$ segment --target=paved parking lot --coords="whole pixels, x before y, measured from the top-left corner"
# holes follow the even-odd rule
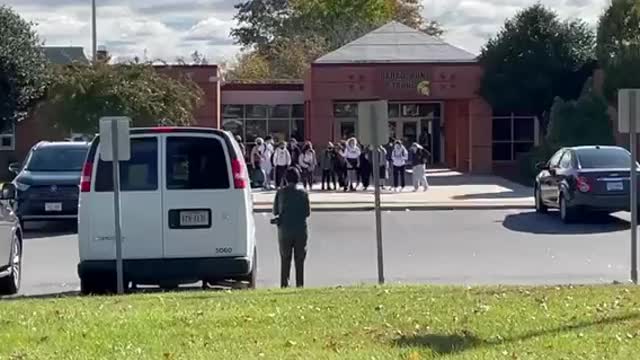
[[[389,282],[449,284],[531,284],[606,283],[628,280],[629,246],[628,215],[589,220],[589,223],[566,226],[554,215],[540,215],[528,210],[453,210],[455,211],[387,212],[383,214],[383,226],[386,276]],[[365,283],[375,283],[377,278],[373,212],[326,212],[312,214],[310,245],[307,272],[307,285],[312,286],[329,286]],[[30,232],[25,242],[24,275],[21,294],[26,295],[53,294],[77,291],[79,287],[76,270],[78,260],[77,237],[71,228],[61,229],[54,224],[45,224]],[[259,287],[273,287],[279,284],[279,264],[275,229],[269,223],[268,214],[256,214],[259,238]]]

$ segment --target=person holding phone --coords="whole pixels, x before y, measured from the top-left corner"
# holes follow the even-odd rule
[[[273,208],[274,220],[271,222],[276,224],[278,229],[278,239],[281,261],[281,288],[287,288],[289,284],[292,257],[295,263],[296,287],[301,288],[304,286],[304,264],[307,253],[308,232],[307,227],[307,220],[310,215],[310,206],[308,194],[305,190],[300,189],[296,186],[300,181],[300,174],[296,167],[291,167],[286,170],[285,177],[285,186],[277,191],[274,201]]]

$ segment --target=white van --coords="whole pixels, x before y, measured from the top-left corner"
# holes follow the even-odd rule
[[[182,284],[202,281],[206,284],[224,280],[247,281],[250,287],[255,287],[257,271],[255,230],[252,199],[246,165],[239,145],[230,133],[208,128],[169,127],[131,129],[131,158],[120,166],[122,234],[125,284],[156,285],[172,288]],[[93,141],[84,166],[80,186],[79,215],[79,249],[80,261],[78,268],[82,293],[102,293],[115,291],[116,282],[115,239],[113,204],[112,164],[99,159],[100,138],[96,137]]]

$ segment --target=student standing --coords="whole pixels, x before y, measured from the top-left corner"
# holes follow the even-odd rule
[[[251,150],[250,159],[253,166],[254,172],[254,182],[257,184],[261,184],[266,189],[267,180],[265,171],[262,164],[265,150],[264,141],[262,138],[258,137],[255,141],[255,145]]]
[[[346,180],[347,174],[347,162],[344,156],[344,148],[342,145],[338,145],[338,147],[335,151],[335,166],[334,170],[338,180],[340,187],[346,192],[348,189],[347,178]]]
[[[379,167],[378,171],[379,171],[380,186],[383,190],[386,185],[387,175],[388,171],[387,170],[388,159],[387,152],[384,146],[381,145],[377,150],[378,161]]]
[[[264,141],[263,157],[261,163],[263,167],[266,176],[265,183],[265,188],[269,190],[271,187],[271,182],[273,178],[273,166],[271,160],[274,150],[274,144],[272,136],[267,136]]]
[[[320,161],[320,163],[322,174],[322,190],[333,190],[337,189],[336,185],[335,166],[336,159],[336,155],[333,143],[329,142],[326,149],[322,154]],[[333,187],[330,185],[333,184]]]
[[[299,167],[299,158],[301,154],[301,150],[299,145],[296,139],[295,138],[291,138],[287,148],[291,156],[293,166]]]
[[[347,162],[347,186],[350,191],[355,191],[358,180],[359,161],[361,153],[361,150],[359,146],[356,138],[350,138],[347,142],[344,152],[344,156]]]
[[[275,169],[275,186],[279,188],[283,185],[284,176],[287,169],[291,164],[292,162],[291,156],[289,152],[286,147],[286,142],[281,142],[278,147],[274,152],[272,158],[272,162]]]
[[[373,160],[372,156],[375,156],[370,146],[364,146],[360,158],[360,165],[359,170],[361,182],[364,190],[366,191],[368,188],[370,183],[370,179],[372,174],[372,160]]]
[[[296,279],[296,285],[299,289],[304,286],[304,264],[307,253],[308,232],[307,227],[307,220],[310,215],[310,206],[307,192],[296,187],[300,179],[300,176],[296,168],[293,167],[286,170],[286,186],[277,191],[273,206],[273,214],[277,218],[278,232],[278,240],[281,259],[281,287],[286,289],[289,285],[289,281],[291,266],[291,260],[294,258]]]
[[[422,186],[424,191],[427,191],[429,186],[426,176],[426,166],[429,155],[428,151],[419,144],[418,143],[414,143],[411,148],[412,156],[413,178],[414,191],[418,191],[419,187]]]
[[[302,182],[305,189],[312,190],[314,172],[317,165],[317,161],[316,154],[314,150],[311,142],[307,141],[304,145],[301,154],[299,158],[299,164],[302,171]]]
[[[391,154],[391,160],[393,168],[394,187],[395,191],[400,192],[405,186],[405,168],[408,158],[408,152],[400,140],[396,140]]]

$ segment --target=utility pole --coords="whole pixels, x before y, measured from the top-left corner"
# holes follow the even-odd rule
[[[92,0],[92,60],[94,64],[97,63],[97,37],[96,16],[96,0]]]

